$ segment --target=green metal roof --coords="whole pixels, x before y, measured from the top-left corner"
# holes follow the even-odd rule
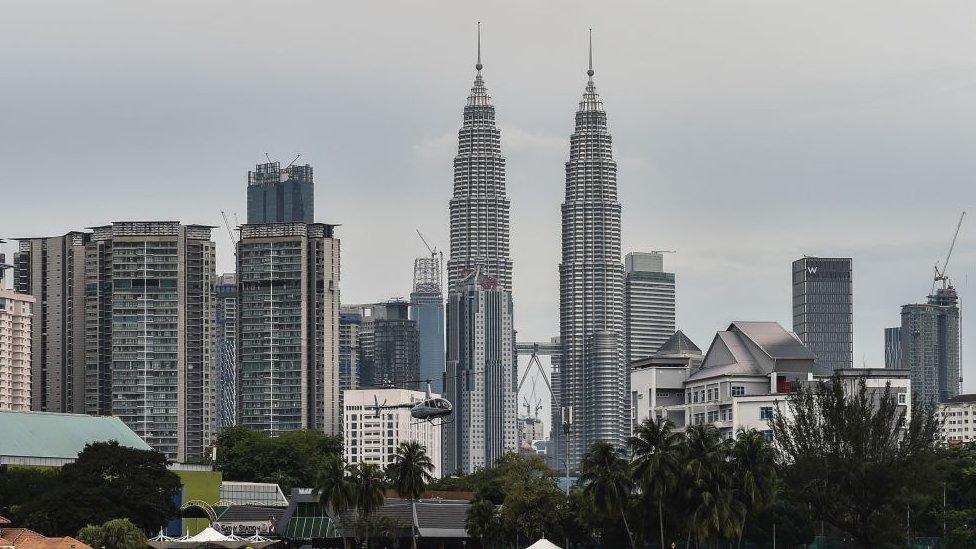
[[[333,527],[331,520],[327,517],[298,516],[290,518],[283,536],[288,539],[297,540],[307,540],[338,537],[337,533]]]
[[[88,443],[116,440],[120,445],[138,449],[148,450],[152,448],[116,417],[38,412],[16,412],[2,411],[0,415],[0,457],[5,456],[45,458],[75,459]]]

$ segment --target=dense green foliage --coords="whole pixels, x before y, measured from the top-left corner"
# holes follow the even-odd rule
[[[75,537],[84,542],[95,549],[144,549],[148,547],[146,535],[137,526],[127,519],[113,519],[101,525],[88,525],[82,528]]]
[[[341,438],[310,430],[302,430],[280,433],[275,438],[239,425],[223,429],[215,442],[216,452],[215,469],[220,470],[225,480],[277,483],[287,495],[293,487],[309,487],[315,484],[317,474],[324,466],[329,455],[341,455]]]
[[[155,531],[179,513],[174,501],[180,486],[179,477],[166,469],[167,461],[163,454],[149,450],[139,450],[121,446],[114,441],[87,445],[75,461],[60,468],[39,469],[7,467],[0,470],[0,513],[17,524],[51,536],[73,536],[86,525],[103,523],[119,518],[127,518],[141,531]]]
[[[905,421],[889,389],[850,386],[837,379],[797,390],[771,422],[775,445],[755,430],[741,431],[728,440],[712,425],[696,425],[676,434],[668,422],[646,421],[635,428],[626,453],[603,444],[594,445],[582,460],[578,486],[567,496],[557,488],[557,474],[537,458],[512,455],[470,475],[435,480],[433,488],[472,490],[477,496],[467,516],[468,532],[486,547],[506,547],[543,537],[580,547],[627,547],[633,541],[636,546],[771,547],[775,528],[776,546],[789,547],[810,544],[820,534],[861,547],[902,546],[911,539],[945,536],[945,548],[976,547],[976,453],[972,449],[944,448],[936,444],[937,421],[930,407],[915,405],[911,421]]]

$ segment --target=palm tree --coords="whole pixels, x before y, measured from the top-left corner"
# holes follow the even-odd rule
[[[351,468],[347,466],[338,455],[331,454],[326,457],[322,467],[316,477],[316,484],[313,490],[320,502],[335,521],[339,522],[342,513],[356,505],[356,489],[351,473]],[[346,539],[343,535],[343,545],[346,546]]]
[[[588,494],[599,508],[605,509],[611,513],[619,512],[627,532],[631,548],[635,547],[633,537],[626,516],[626,510],[628,506],[628,498],[633,489],[633,482],[629,470],[629,465],[622,451],[605,442],[596,442],[583,457],[580,467],[580,476],[585,485],[584,492]]]
[[[742,508],[735,499],[729,473],[728,459],[730,446],[727,440],[723,439],[717,428],[710,424],[701,424],[689,427],[686,432],[686,448],[685,481],[688,486],[687,495],[691,508],[688,525],[689,535],[693,534],[697,543],[722,536],[727,539],[737,534],[741,522],[738,518]]]
[[[731,463],[734,469],[734,480],[738,497],[744,508],[740,529],[738,544],[741,548],[742,536],[748,514],[757,512],[770,504],[775,494],[776,474],[775,464],[776,452],[757,430],[749,430],[740,430],[731,449]]]
[[[634,428],[634,434],[628,442],[632,455],[632,475],[644,495],[653,499],[657,502],[660,536],[660,548],[665,548],[665,536],[663,518],[663,501],[674,490],[679,476],[682,447],[680,434],[672,432],[672,423],[664,418],[657,422],[649,418]]]
[[[416,549],[417,539],[415,526],[416,514],[416,502],[426,490],[427,486],[433,479],[431,473],[434,469],[434,464],[426,453],[425,447],[414,441],[399,443],[393,462],[387,468],[387,475],[400,496],[411,500],[412,514],[411,524],[412,536],[412,548]]]
[[[365,525],[366,533],[366,546],[369,547],[369,516],[382,506],[385,500],[385,475],[378,465],[361,463],[353,469],[353,479],[356,507]]]

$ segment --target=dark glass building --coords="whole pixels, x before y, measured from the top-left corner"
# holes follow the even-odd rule
[[[247,205],[247,224],[255,224],[293,222],[313,223],[313,171],[311,165],[290,165],[282,169],[279,161],[256,165],[255,171],[248,172]]]
[[[959,394],[961,382],[960,359],[960,312],[957,293],[953,286],[947,285],[928,297],[927,303],[903,305],[901,313],[901,353],[902,367],[910,370],[912,392],[924,402],[945,402]]]
[[[217,430],[237,424],[236,379],[237,300],[238,296],[237,278],[234,272],[219,276],[215,288],[216,298],[215,317],[216,339],[214,356],[217,364]]]
[[[805,257],[792,262],[793,299],[793,330],[803,343],[817,355],[817,365],[834,370],[853,367],[852,258],[829,258]]]
[[[441,289],[441,279],[440,260],[433,256],[417,258],[415,262],[413,291],[410,295],[410,317],[416,324],[419,331],[419,367],[420,379],[431,379],[431,390],[439,394],[443,393],[444,387],[443,379],[445,368],[445,335],[444,331],[445,315],[443,295]]]
[[[388,302],[362,306],[362,323],[359,330],[359,341],[361,362],[360,369],[360,380],[362,387],[379,387],[400,388],[417,390],[426,388],[418,382],[420,378],[419,363],[419,333],[416,322],[408,318],[408,303],[399,301]]]

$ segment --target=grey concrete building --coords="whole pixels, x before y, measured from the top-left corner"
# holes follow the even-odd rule
[[[444,331],[445,313],[441,279],[441,263],[437,256],[416,258],[415,262],[413,290],[410,295],[410,317],[416,324],[419,331],[419,379],[430,379],[432,392],[442,393],[445,367],[445,335]]]
[[[217,411],[217,430],[237,424],[237,369],[236,365],[237,353],[237,326],[238,316],[237,312],[238,290],[236,273],[226,273],[218,277],[215,288],[216,299],[215,316],[215,327],[216,333],[214,354],[216,361]]]
[[[901,312],[901,355],[902,367],[911,371],[913,393],[923,401],[940,403],[948,401],[960,393],[961,378],[960,363],[960,312],[957,292],[951,285],[947,285],[928,297],[927,303],[903,305]]]
[[[834,258],[804,257],[792,263],[793,330],[800,339],[817,357],[818,364],[834,370],[853,367],[853,313],[852,258]]]
[[[484,276],[477,270],[449,294],[447,313],[447,355],[444,396],[454,405],[453,421],[444,424],[442,438],[443,472],[461,471],[468,473],[489,465],[509,451],[518,451],[517,401],[517,368],[511,294],[501,286],[494,277]]]
[[[562,351],[559,364],[552,374],[561,400],[553,406],[553,448],[557,454],[556,461],[566,461],[561,409],[572,408],[573,421],[569,437],[568,463],[571,469],[576,469],[583,453],[595,442],[602,441],[623,448],[630,431],[630,375],[624,352],[624,267],[621,261],[621,207],[617,193],[617,166],[612,153],[612,139],[607,126],[607,113],[595,87],[591,62],[586,86],[575,116],[575,129],[570,140],[570,154],[565,166],[566,180],[564,201],[562,205],[562,259],[559,266],[560,288],[560,336]]]
[[[241,237],[237,245],[238,305],[237,383],[238,387],[238,423],[273,435],[285,431],[300,429],[316,429],[332,434],[338,434],[339,412],[339,241],[334,235],[336,225],[295,222],[241,226]]]
[[[359,334],[363,321],[361,305],[342,305],[340,309],[339,328],[339,381],[340,391],[357,389],[360,384],[360,370],[361,364]]]
[[[421,390],[427,388],[420,381],[419,345],[420,337],[416,321],[409,319],[409,303],[402,301],[393,300],[385,302],[360,306],[362,321],[358,331],[359,355],[359,379],[361,387],[368,388],[382,387]]]
[[[268,162],[256,166],[254,171],[248,172],[247,203],[247,224],[301,222],[312,223],[314,219],[313,182],[313,171],[311,165],[297,165],[291,164],[282,168],[279,162]]]
[[[625,343],[626,356],[628,363],[653,355],[675,332],[675,274],[664,271],[663,254],[659,252],[634,252],[626,254],[625,260],[624,301]]]
[[[184,225],[175,221],[121,222],[94,228],[86,253],[86,320],[87,384],[86,405],[89,412],[116,415],[152,447],[179,462],[203,459],[211,442],[216,421],[215,364],[214,350],[215,260],[210,226]]]
[[[31,379],[31,410],[68,413],[83,413],[85,409],[85,248],[91,234],[72,231],[63,236],[19,239],[19,250],[14,256],[14,288],[16,292],[33,296],[35,300],[32,326]]]
[[[885,368],[902,368],[901,351],[901,327],[884,328]]]

